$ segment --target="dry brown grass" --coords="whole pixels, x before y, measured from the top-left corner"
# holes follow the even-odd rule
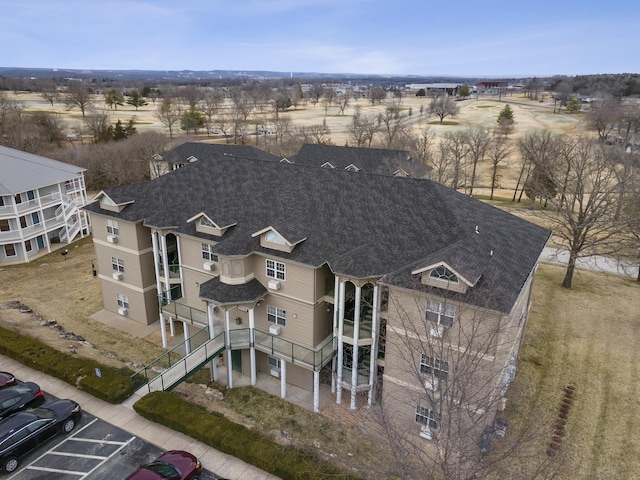
[[[92,238],[88,237],[67,246],[69,253],[63,257],[58,250],[29,263],[0,267],[0,325],[8,326],[20,332],[34,337],[62,351],[68,351],[71,345],[75,346],[78,355],[95,358],[104,363],[119,367],[127,363],[145,363],[159,356],[164,351],[159,345],[131,336],[93,320],[88,317],[102,308],[102,298],[98,278],[92,275],[92,261],[95,257]],[[54,320],[67,331],[83,337],[96,348],[86,347],[79,343],[60,338],[58,331],[41,324],[42,320]],[[34,313],[22,313],[17,309],[6,306],[10,301],[18,301],[30,308]]]

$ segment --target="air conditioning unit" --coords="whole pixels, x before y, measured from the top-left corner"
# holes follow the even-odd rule
[[[425,381],[425,389],[431,390],[434,391],[438,389],[439,383],[439,379],[436,377],[429,376]]]
[[[203,267],[204,270],[210,271],[214,271],[216,267],[216,266],[214,262],[204,262]]]
[[[115,271],[117,272],[113,272],[112,276],[113,278],[114,279],[119,281],[123,279],[123,273],[119,271]]]
[[[114,243],[114,244],[118,242],[118,236],[116,235],[107,235],[107,241],[110,243]]]
[[[275,280],[269,280],[268,284],[268,288],[271,290],[275,290],[276,291],[280,289],[281,285],[281,284],[279,281]]]
[[[128,308],[123,307],[119,307],[118,310],[118,312],[119,314],[124,316],[128,314]]]
[[[271,368],[270,373],[270,375],[276,377],[276,378],[280,378],[281,373],[280,369],[276,368]]]
[[[280,335],[281,331],[281,327],[277,325],[270,325],[269,328],[269,333],[273,335]]]
[[[421,428],[420,433],[420,437],[430,440],[432,439],[432,432],[430,428],[428,426],[424,425]]]
[[[444,330],[444,328],[442,325],[438,325],[430,328],[430,335],[435,337],[442,338]]]

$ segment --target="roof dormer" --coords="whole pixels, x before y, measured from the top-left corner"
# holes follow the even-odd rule
[[[116,201],[112,196],[108,195],[105,191],[100,191],[93,199],[99,201],[100,207],[102,209],[114,212],[120,212],[128,205],[134,203],[134,200],[129,198],[118,198]]]
[[[326,162],[321,165],[322,169],[323,168],[335,169],[336,167],[334,165],[329,162]]]
[[[359,168],[353,164],[349,164],[346,168],[345,166],[345,170],[349,171],[356,172],[360,171],[360,168]]]
[[[427,285],[448,290],[462,293],[466,293],[469,288],[475,285],[449,265],[444,262],[438,262],[438,263],[422,267],[411,272],[413,275],[420,275],[421,283]]]
[[[228,229],[236,224],[236,222],[231,223],[225,222],[222,226],[212,220],[208,215],[203,212],[201,212],[187,220],[188,223],[195,222],[195,227],[197,232],[203,233],[216,236],[222,236]]]
[[[299,235],[289,235],[289,238],[286,237],[273,227],[269,226],[252,234],[252,237],[260,236],[260,245],[263,247],[289,253],[293,250],[295,246],[305,240],[306,238]]]

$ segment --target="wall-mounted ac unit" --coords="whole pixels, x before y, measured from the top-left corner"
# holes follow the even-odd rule
[[[440,338],[443,336],[444,328],[442,325],[438,325],[430,328],[430,335],[436,337]]]
[[[119,281],[123,279],[123,273],[119,271],[115,271],[117,272],[113,272],[112,276],[113,278],[114,279]]]
[[[269,280],[268,284],[268,288],[271,290],[275,290],[276,291],[280,289],[281,285],[281,284],[279,281],[275,280]]]
[[[430,376],[425,379],[425,389],[426,389],[434,391],[438,389],[439,383],[439,378]]]
[[[216,267],[216,266],[214,262],[204,262],[203,267],[204,270],[210,271],[214,271]]]
[[[118,313],[123,316],[128,314],[128,309],[124,307],[119,307],[118,309]]]
[[[430,428],[428,426],[424,425],[421,427],[420,436],[421,437],[431,441],[432,438],[432,432]]]
[[[270,325],[269,328],[269,333],[273,335],[280,335],[281,331],[281,327],[277,325]]]
[[[271,368],[270,373],[270,375],[276,377],[276,378],[280,378],[281,373],[280,369],[276,368]]]
[[[114,243],[114,244],[118,242],[118,236],[116,235],[107,235],[107,241],[110,243]]]

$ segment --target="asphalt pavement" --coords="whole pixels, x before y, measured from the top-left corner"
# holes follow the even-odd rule
[[[232,480],[279,480],[279,477],[272,475],[229,455],[225,454],[187,436],[144,418],[136,413],[132,406],[136,398],[129,399],[120,405],[113,405],[99,399],[60,380],[28,367],[10,358],[0,355],[0,370],[10,372],[23,381],[31,381],[37,383],[42,390],[58,398],[67,398],[75,400],[87,412],[115,426],[164,450],[179,449],[189,451],[200,459],[204,468],[224,478]]]
[[[577,259],[576,264],[576,268],[596,271],[630,277],[637,278],[640,265],[640,257],[635,261],[619,261],[611,257],[601,256],[596,256],[582,257]],[[561,250],[552,248],[544,248],[540,258],[541,262],[567,265],[569,258],[569,252],[565,250]]]

